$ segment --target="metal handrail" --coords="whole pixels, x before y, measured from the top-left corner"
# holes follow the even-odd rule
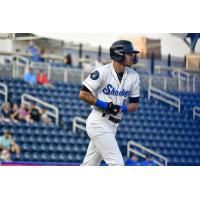
[[[196,88],[195,81],[196,81],[195,76],[193,76],[192,83],[192,90],[194,94],[196,92]]]
[[[157,157],[162,160],[164,161],[164,165],[166,166],[167,166],[168,160],[166,157],[152,150],[147,148],[142,145],[131,140],[130,140],[127,145],[127,157],[130,157],[130,152],[137,154],[137,155],[142,157],[145,158],[145,154],[139,151],[132,148],[131,147],[131,146],[135,146],[140,149],[146,152],[147,153]],[[163,166],[163,164],[160,162],[156,160],[154,160],[155,163],[161,166]]]
[[[28,94],[22,94],[21,97],[21,103],[23,104],[30,105],[30,102],[26,101],[25,98],[27,98],[32,101],[36,102],[44,106],[53,110],[54,112],[48,110],[47,113],[49,115],[55,118],[56,125],[59,125],[59,111],[57,107],[44,101],[37,98]],[[38,107],[40,106],[35,106]]]
[[[172,71],[173,72],[175,70],[180,70],[176,67],[170,66],[169,68],[169,66],[155,65],[155,69],[158,70],[158,74],[162,73],[161,72],[161,70],[171,72]]]
[[[200,117],[200,107],[196,106],[194,107],[193,108],[193,119],[195,119],[195,116]],[[198,112],[199,110],[199,114]]]
[[[64,58],[64,56],[53,54],[46,54],[48,55],[43,55],[43,59],[44,58],[59,60],[63,60]],[[27,57],[31,58],[32,57],[32,53],[23,52],[19,52],[18,55],[22,57]],[[9,51],[0,51],[0,55],[9,56],[15,55],[12,53],[14,52]]]
[[[4,97],[4,100],[6,103],[8,100],[8,88],[6,84],[2,83],[0,83],[0,85],[3,89],[2,91],[0,88],[0,94],[4,95],[5,99]]]
[[[190,76],[188,72],[181,71],[180,69],[174,69],[172,72],[173,77],[177,76],[176,75],[177,72],[178,80],[178,87],[180,92],[181,88],[181,82],[182,80],[186,80],[187,82],[187,91],[189,92],[190,89],[189,84],[190,80]]]
[[[16,57],[16,61],[13,68],[13,77],[18,77],[19,75],[19,66],[21,66],[21,63],[19,63],[19,60],[21,60],[25,62],[25,65],[22,65],[26,67],[25,68],[28,72],[29,63],[29,59],[25,58],[27,57],[18,56],[20,55],[15,55]]]
[[[40,70],[43,69],[49,71],[47,72],[48,80],[54,80],[53,74],[52,70],[56,71],[63,75],[63,79],[58,79],[61,81],[66,82],[70,82],[69,78],[70,74],[74,74],[74,73],[78,74],[79,78],[77,80],[80,84],[81,82],[81,80],[84,79],[85,75],[85,72],[83,70],[76,68],[67,68],[59,67],[59,68],[51,66],[52,65],[48,65],[46,69],[43,67],[39,65],[33,64],[32,62],[31,67],[32,67],[36,70]],[[28,68],[24,66],[19,66],[17,67],[22,69],[21,72],[22,70],[22,75],[28,71]],[[18,77],[20,77],[19,75],[18,73]]]
[[[142,157],[145,158],[145,154],[143,154],[140,152],[131,148],[131,145],[134,145],[151,154],[152,155],[157,156],[159,158],[164,160],[166,166],[168,161],[166,157],[162,156],[162,155],[157,153],[154,151],[152,151],[152,150],[145,147],[140,144],[137,143],[133,141],[129,141],[127,147],[127,157],[130,157],[129,152],[133,152]],[[78,124],[78,121],[84,123],[86,123],[86,119],[84,119],[80,117],[74,117],[73,120],[73,132],[75,133],[77,128],[82,129],[80,130],[86,131],[86,127],[82,125]],[[157,161],[154,162],[159,165],[164,165],[161,162]]]
[[[47,63],[46,68],[44,68],[44,64],[38,62],[38,66],[35,62],[33,69],[34,67],[34,72],[38,72],[40,69],[44,69],[48,76],[48,80],[51,81],[60,81],[72,83],[78,83],[80,84],[84,78],[88,75],[88,72],[87,72],[82,69],[76,68],[77,67],[71,68],[61,67],[51,66],[51,64]],[[169,90],[179,90],[184,88],[181,88],[182,81],[180,82],[179,80],[179,84],[178,86],[177,79],[177,78],[162,76],[154,75],[153,78],[153,83],[154,81],[158,82],[158,88],[165,91],[168,89]],[[9,66],[9,68],[5,68],[5,64],[0,66],[0,73],[3,77],[5,73],[6,75],[7,76],[12,76],[18,78],[22,78],[24,73],[28,72],[28,67],[26,67],[34,64],[25,64],[20,63],[20,65],[17,65],[17,64]],[[192,79],[192,75],[190,73],[190,89],[194,92],[199,91],[200,89],[197,85],[198,81],[197,75],[195,81],[195,76],[194,75]],[[145,87],[147,87],[147,79],[148,81],[150,75],[142,74],[140,74],[142,83],[144,83]],[[136,66],[133,68],[139,68],[140,70],[140,67]],[[4,68],[9,69],[4,71],[3,72]],[[21,55],[19,58],[22,59]],[[27,63],[29,62],[27,58]]]
[[[77,123],[79,122],[86,123],[86,119],[84,119],[80,117],[74,117],[73,120],[73,132],[75,133],[77,128],[82,129],[80,130],[86,131],[86,127],[79,124]]]
[[[29,64],[29,59],[28,59],[25,57],[20,56],[16,56],[18,62],[19,59],[24,61],[26,64],[24,65],[28,66]]]
[[[150,77],[149,82],[148,97],[149,101],[151,96],[152,97],[153,97],[160,100],[173,106],[178,108],[178,112],[180,112],[181,108],[181,106],[180,99],[176,97],[175,96],[165,92],[156,88],[152,86],[152,80]],[[173,100],[168,99],[170,98]],[[161,96],[162,95],[164,96]]]

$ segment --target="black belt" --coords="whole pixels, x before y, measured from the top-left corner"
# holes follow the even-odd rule
[[[108,120],[109,120],[115,123],[120,123],[121,120],[117,118],[115,118],[111,116],[109,116]]]

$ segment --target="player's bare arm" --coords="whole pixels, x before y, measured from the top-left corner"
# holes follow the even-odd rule
[[[111,102],[108,103],[106,102],[101,101],[94,96],[93,96],[91,92],[89,92],[81,90],[79,95],[80,99],[81,99],[86,102],[90,104],[90,105],[94,105],[106,111],[107,113],[116,115],[116,114],[120,112],[120,106],[116,105],[115,105]]]
[[[134,112],[138,109],[139,105],[138,103],[129,103],[128,106],[128,112]]]
[[[91,94],[93,93],[85,91],[83,91],[81,90],[79,96],[80,99],[88,103],[88,104],[95,105],[96,104],[96,100],[97,100],[95,96]]]
[[[98,99],[89,91],[85,91],[81,90],[79,96],[80,99],[91,105],[97,105],[97,103]],[[125,109],[126,111],[125,112],[135,112],[137,109],[139,105],[138,103],[129,103]],[[120,106],[119,105],[119,109],[118,107],[116,113],[113,114],[117,114],[121,109],[122,113],[124,109],[122,109],[122,107],[124,107],[123,105],[120,110]],[[118,105],[113,105],[116,106]],[[114,109],[113,107],[112,109]]]

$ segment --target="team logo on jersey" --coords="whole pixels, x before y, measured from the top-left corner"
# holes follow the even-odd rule
[[[90,78],[93,80],[97,80],[99,77],[99,71],[95,71],[90,74]]]
[[[103,93],[107,95],[120,96],[128,97],[127,96],[129,95],[129,91],[125,91],[124,89],[120,91],[116,89],[110,84],[109,84],[103,89]]]

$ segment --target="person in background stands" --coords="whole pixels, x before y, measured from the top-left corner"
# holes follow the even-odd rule
[[[10,119],[11,115],[11,111],[10,104],[8,102],[4,102],[1,107],[0,112],[0,117],[1,121],[8,122],[12,121]]]
[[[45,109],[41,109],[41,113],[40,111],[41,117],[41,121],[46,124],[51,124],[52,123],[51,118],[48,117],[47,110]]]
[[[127,159],[125,163],[125,166],[138,166],[139,164],[137,155],[133,154],[129,156],[131,157]]]
[[[40,117],[41,117],[39,109],[36,108],[35,104],[31,104],[30,109],[29,107],[30,119],[31,123],[35,122],[39,122],[40,121]]]
[[[14,119],[17,115],[18,120],[24,122],[29,122],[30,124],[31,121],[28,107],[23,104],[21,104],[20,107],[13,115]]]
[[[10,159],[10,153],[16,153],[16,155],[19,159],[20,152],[20,148],[18,144],[16,142],[12,137],[12,133],[9,131],[5,131],[3,135],[3,136],[0,137],[0,147],[1,159],[3,159],[5,161],[9,161]]]
[[[49,83],[48,79],[46,75],[42,69],[38,74],[37,77],[37,82],[39,85],[50,86],[48,87],[53,87],[53,85]]]
[[[26,53],[31,53],[32,55],[31,61],[36,62],[38,62],[40,57],[38,52],[38,48],[37,48],[32,40],[31,41],[30,39],[29,44],[26,49],[26,51],[25,49]]]
[[[72,56],[69,54],[65,56],[64,60],[64,64],[68,67],[72,67]]]
[[[145,161],[140,162],[140,166],[156,166],[156,164],[153,160],[152,156],[148,155],[146,155],[145,160]]]
[[[28,72],[24,74],[24,81],[32,86],[37,84],[36,74],[33,72],[33,68],[29,67],[29,71]]]
[[[10,117],[13,122],[17,123],[19,119],[18,116],[19,118],[19,113],[17,113],[18,109],[18,105],[16,103],[12,103],[11,108],[11,113]]]
[[[43,57],[46,53],[46,51],[45,47],[42,47],[40,51],[39,60],[41,62],[45,62],[45,58]]]

